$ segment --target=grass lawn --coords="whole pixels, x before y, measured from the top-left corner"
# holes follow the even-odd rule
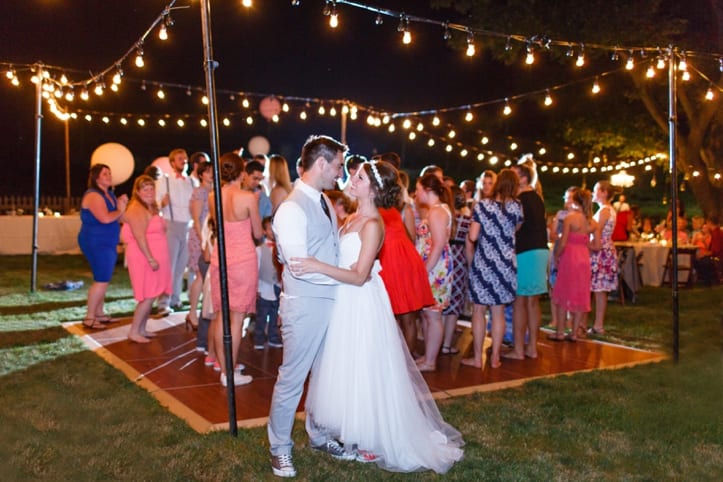
[[[59,326],[62,321],[82,319],[90,272],[80,256],[42,256],[39,260],[39,286],[52,281],[84,280],[85,288],[74,291],[29,293],[30,256],[3,256],[0,288],[0,481],[15,480],[272,480],[265,427],[240,431],[236,439],[225,432],[199,435],[163,408],[150,395],[92,353]],[[443,477],[449,480],[673,480],[720,481],[723,473],[723,287],[680,290],[680,363],[670,361],[619,370],[607,370],[532,382],[518,388],[451,399],[439,404],[445,418],[462,432],[466,442],[464,460]],[[670,288],[643,288],[637,305],[610,304],[604,339],[632,346],[670,352],[672,325]],[[295,462],[300,480],[440,480],[434,473],[391,474],[372,466],[334,461],[309,449],[301,422],[295,425]],[[108,312],[130,315],[134,307],[126,271],[119,267],[108,294]]]

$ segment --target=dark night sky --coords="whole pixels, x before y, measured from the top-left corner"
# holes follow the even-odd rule
[[[414,40],[412,46],[402,46],[396,20],[386,16],[383,25],[374,25],[375,14],[340,4],[340,28],[331,30],[321,12],[322,0],[303,0],[300,7],[292,7],[290,0],[257,0],[251,12],[243,8],[238,0],[212,0],[214,58],[220,62],[215,79],[218,89],[317,98],[346,99],[392,111],[417,110],[467,104],[533,90],[539,72],[517,66],[506,67],[481,55],[471,59],[446,45],[438,26],[413,24]],[[113,64],[140,36],[167,4],[166,0],[99,1],[95,0],[27,0],[0,4],[0,61],[30,63],[39,60],[51,65],[96,72]],[[165,103],[153,98],[152,89],[142,93],[137,82],[143,80],[204,86],[200,1],[178,1],[191,8],[172,12],[175,24],[164,44],[153,31],[144,46],[146,66],[142,71],[132,65],[133,55],[123,66],[126,78],[119,94],[107,91],[102,100],[84,104],[76,98],[74,105],[104,111],[139,113],[204,112],[195,95],[192,100],[182,90],[169,90]],[[175,147],[209,150],[208,131],[201,128],[123,128],[76,120],[70,124],[73,195],[82,193],[91,152],[100,144],[114,140],[127,146],[135,155],[136,171]],[[4,114],[2,136],[6,154],[6,175],[0,178],[0,193],[30,194],[32,190],[34,90],[26,78],[20,90],[0,78],[0,108]],[[413,171],[427,163],[441,164],[460,177],[475,177],[485,166],[450,158],[441,150],[414,149],[400,136],[368,128],[362,119],[349,125],[347,139],[353,151],[368,155],[374,151],[396,150],[405,154],[405,165]],[[221,152],[239,147],[256,134],[270,139],[272,150],[295,160],[305,137],[314,132],[339,136],[338,121],[300,123],[290,119],[277,125],[258,119],[252,128],[237,120],[231,129],[220,128]],[[64,195],[63,124],[47,113],[43,126],[41,194]],[[371,3],[431,19],[459,21],[451,11],[431,11],[426,0],[398,0]],[[504,133],[533,133],[533,123],[519,118],[480,127]],[[219,111],[241,110],[225,96],[219,97]],[[69,76],[74,80],[89,77],[76,73]]]

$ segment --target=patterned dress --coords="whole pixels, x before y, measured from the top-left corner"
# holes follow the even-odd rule
[[[469,277],[470,297],[475,304],[486,305],[501,305],[510,303],[514,300],[517,288],[517,273],[515,249],[515,234],[517,226],[523,222],[522,204],[516,200],[511,200],[504,203],[491,199],[483,199],[475,206],[472,218],[473,222],[479,223],[481,227],[470,270]]]
[[[428,273],[429,280],[435,302],[434,306],[428,308],[434,310],[443,310],[449,305],[451,293],[451,274],[450,251],[449,243],[446,243],[436,264]],[[430,254],[432,245],[432,236],[428,221],[425,217],[417,226],[416,232],[417,236],[416,248],[425,263]],[[440,204],[441,207],[446,210],[449,215],[448,229],[451,228],[451,214],[446,204]]]
[[[458,214],[456,218],[457,224],[457,229],[453,238],[450,242],[451,278],[451,296],[449,306],[444,310],[443,314],[448,315],[460,315],[464,313],[467,300],[468,274],[468,266],[465,253],[465,243],[471,222],[471,216]]]
[[[616,221],[616,215],[614,209],[610,206],[602,206],[593,217],[598,223],[600,218],[601,213],[605,210],[609,210],[609,217],[602,229],[601,240],[602,248],[598,251],[592,251],[590,256],[592,276],[591,288],[592,292],[606,292],[615,291],[618,286],[618,266],[615,246],[612,240],[612,235]]]

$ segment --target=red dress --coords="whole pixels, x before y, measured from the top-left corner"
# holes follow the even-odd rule
[[[424,264],[414,245],[408,237],[399,211],[395,208],[385,209],[380,208],[379,211],[385,226],[385,238],[379,254],[379,258],[382,269],[380,273],[391,302],[393,312],[397,315],[417,311],[426,306],[430,306],[435,303]]]

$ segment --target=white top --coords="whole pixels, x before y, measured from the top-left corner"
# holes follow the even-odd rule
[[[164,219],[184,223],[190,223],[192,219],[190,212],[190,201],[194,188],[192,179],[185,175],[185,174],[178,178],[175,173],[170,175],[166,174],[156,181],[156,196],[159,203],[168,192],[170,195],[170,203],[161,209],[161,214]]]
[[[291,257],[308,257],[307,238],[301,233],[306,233],[307,219],[306,214],[300,206],[293,202],[285,201],[280,204],[274,216],[274,231],[277,245],[282,246],[284,258],[280,261],[286,264]],[[339,283],[325,275],[317,273],[309,273],[293,276],[315,284],[334,285]],[[295,185],[295,189],[299,189],[304,194],[318,203],[322,193],[299,179]],[[324,198],[329,208],[329,212],[334,213],[333,208],[326,197]]]

